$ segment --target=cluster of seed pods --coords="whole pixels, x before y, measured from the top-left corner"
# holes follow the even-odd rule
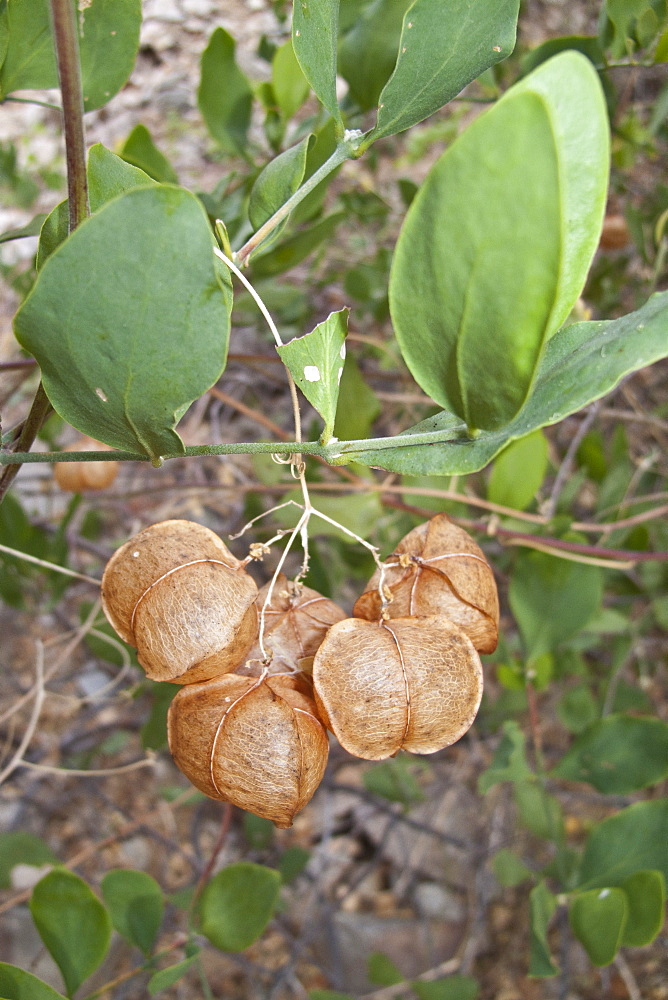
[[[297,812],[310,800],[323,776],[328,756],[327,729],[353,755],[374,761],[394,755],[401,749],[430,754],[458,740],[473,723],[482,695],[482,671],[478,653],[495,649],[498,630],[498,598],[491,568],[474,540],[445,515],[439,515],[409,533],[368,583],[349,617],[331,600],[282,576],[258,592],[255,582],[216,534],[195,522],[172,520],[149,526],[120,548],[108,563],[101,583],[104,612],[119,635],[137,649],[138,659],[149,678],[182,685],[168,711],[168,740],[175,763],[197,788],[210,797],[227,801],[288,828]]]

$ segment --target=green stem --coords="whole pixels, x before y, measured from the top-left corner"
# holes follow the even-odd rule
[[[253,252],[267,237],[293,210],[308,195],[328,176],[342,164],[347,159],[355,158],[358,154],[358,147],[362,134],[355,131],[345,135],[327,161],[320,166],[282,206],[253,235],[234,255],[235,262],[241,266],[245,265]]]

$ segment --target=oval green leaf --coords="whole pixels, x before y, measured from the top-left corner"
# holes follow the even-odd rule
[[[3,1000],[65,1000],[62,994],[57,992],[37,977],[15,966],[0,962],[0,995]]]
[[[308,96],[310,88],[295,54],[292,41],[290,39],[277,49],[272,60],[272,86],[274,94],[284,120],[289,120],[302,105]]]
[[[292,39],[295,55],[308,82],[321,103],[337,122],[342,122],[336,94],[337,52],[339,0],[293,0]]]
[[[141,950],[146,956],[150,955],[162,921],[164,906],[163,894],[157,882],[148,874],[140,871],[119,869],[106,873],[101,884],[101,891],[110,913],[113,925],[116,931]]]
[[[281,878],[278,872],[261,865],[248,862],[241,862],[229,866],[213,877],[204,890],[200,902],[201,931],[213,945],[223,951],[238,952],[247,948],[262,934],[273,915],[281,886]]]
[[[611,715],[594,723],[580,735],[552,773],[554,777],[589,783],[599,791],[608,794],[625,794],[654,784],[668,777],[668,724],[656,718],[619,715]]]
[[[588,838],[578,878],[579,888],[586,889],[610,885],[621,886],[625,879],[641,870],[658,870],[668,880],[668,799],[663,798],[632,805],[597,825]]]
[[[653,942],[661,930],[664,922],[665,912],[666,889],[664,875],[659,871],[651,870],[647,871],[639,871],[625,880],[620,886],[627,898],[628,912],[628,919],[623,932],[622,945],[629,947],[645,946]]]
[[[600,967],[612,962],[621,944],[624,929],[628,916],[628,907],[625,893],[620,889],[607,887],[578,894],[573,900],[569,908],[569,921],[574,934],[582,944],[593,964]]]
[[[138,50],[141,19],[141,0],[97,0],[81,7],[78,14],[80,59],[85,112],[102,107],[121,89],[132,71]],[[5,60],[0,73],[0,92],[2,96],[18,90],[51,88],[59,86],[51,28],[49,0],[12,0],[8,5],[9,43]]]
[[[198,92],[198,106],[210,133],[223,150],[234,153],[244,152],[247,142],[247,134],[250,123],[253,92],[248,80],[235,61],[235,42],[231,35],[221,27],[216,27],[201,58],[201,74]]]
[[[289,148],[269,162],[259,174],[251,190],[248,212],[251,223],[257,231],[298,189],[305,175],[308,151],[315,137],[309,135],[293,147]],[[273,241],[281,232],[287,222],[287,218],[270,233],[270,237]],[[258,245],[265,248],[270,244],[268,239]]]
[[[15,865],[22,864],[39,867],[45,864],[58,864],[59,860],[49,847],[44,840],[30,833],[18,831],[0,834],[0,889],[7,889],[11,887],[11,872]]]
[[[216,382],[224,367],[229,333],[230,285],[214,265],[213,240],[206,215],[197,197],[177,187],[155,185],[136,189],[111,201],[79,227],[46,261],[31,292],[14,319],[17,339],[40,363],[45,390],[57,412],[76,428],[107,444],[159,459],[160,455],[182,453],[184,445],[173,427],[190,403]]]
[[[65,869],[54,869],[36,884],[30,902],[30,909],[32,917],[41,939],[62,973],[68,995],[72,995],[86,978],[94,972],[105,958],[110,944],[112,924],[107,910],[83,880]]]
[[[540,429],[523,438],[512,442],[495,461],[489,479],[487,493],[488,499],[495,503],[523,511],[532,502],[542,483],[547,470],[548,460],[548,449],[547,440]]]
[[[557,56],[509,92],[493,109],[477,119],[439,159],[410,207],[397,244],[390,280],[390,307],[401,350],[415,379],[431,397],[461,418],[471,428],[493,430],[508,424],[523,406],[532,385],[545,342],[563,318],[565,301],[571,309],[587,276],[591,235],[578,226],[564,239],[565,228],[572,227],[571,206],[594,187],[599,199],[605,194],[608,159],[606,145],[592,150],[583,137],[592,128],[591,117],[605,119],[605,109],[596,74],[586,59],[575,52]],[[580,103],[562,105],[558,83],[560,75],[573,74]],[[532,90],[528,83],[536,76],[547,76],[547,84]],[[571,191],[579,177],[578,197]]]

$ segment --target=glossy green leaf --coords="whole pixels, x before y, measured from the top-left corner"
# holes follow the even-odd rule
[[[654,784],[668,777],[668,724],[656,718],[619,715],[610,715],[596,722],[580,735],[552,773],[556,777],[568,780],[586,782],[604,794],[625,794]]]
[[[213,945],[223,951],[238,952],[248,947],[262,934],[273,915],[280,891],[281,879],[277,871],[249,862],[242,862],[228,866],[213,877],[203,891],[200,905],[201,921],[201,931]]]
[[[65,869],[55,869],[37,883],[31,896],[30,909],[32,917],[41,939],[62,973],[68,995],[72,995],[86,978],[94,972],[106,956],[110,944],[112,924],[107,910],[82,879]]]
[[[30,833],[16,831],[18,832],[0,833],[0,889],[7,889],[11,887],[11,870],[18,864],[24,864],[38,867],[47,864],[58,864],[59,860],[44,840]]]
[[[341,121],[336,92],[338,18],[339,0],[293,0],[292,39],[295,55],[308,82],[321,103],[337,122]]]
[[[81,8],[78,18],[79,40],[84,107],[87,112],[102,107],[126,82],[133,68],[139,44],[139,32],[141,21],[141,0],[97,0]],[[53,88],[59,85],[50,23],[49,0],[8,0],[9,44],[5,60],[0,71],[0,97],[18,90]]]
[[[167,989],[173,985],[186,975],[199,958],[197,953],[177,963],[157,972],[149,980],[147,988],[150,996],[155,996]]]
[[[155,183],[144,171],[130,164],[98,143],[91,147],[88,154],[87,171],[90,207],[93,214],[111,199],[136,187],[149,186]],[[37,267],[39,271],[48,257],[69,235],[69,215],[68,200],[66,199],[57,205],[47,217],[41,229],[37,255]]]
[[[545,882],[541,881],[530,893],[530,954],[529,975],[533,977],[550,977],[558,974],[559,970],[552,960],[551,954],[547,938],[548,927],[557,905],[556,898],[548,889]]]
[[[548,449],[547,440],[540,429],[523,438],[514,441],[504,449],[494,463],[488,484],[487,494],[489,501],[519,510],[524,510],[532,502],[542,483],[547,470],[548,460]]]
[[[63,996],[32,974],[12,965],[0,962],[0,995],[3,1000],[66,1000]]]
[[[458,415],[471,427],[492,430],[506,425],[519,412],[531,388],[544,345],[572,308],[585,280],[602,221],[608,169],[605,106],[595,71],[582,55],[570,51],[555,57],[509,91],[492,110],[479,117],[439,159],[410,208],[396,248],[390,282],[390,306],[401,350],[416,380],[432,398]],[[572,216],[586,198],[594,202],[584,222]],[[594,146],[586,138],[592,130],[600,139]],[[569,101],[560,99],[564,88]]]
[[[340,75],[348,82],[350,95],[364,111],[376,106],[383,88],[395,68],[405,13],[414,0],[373,0],[363,10],[353,27],[345,35],[339,47],[338,67]],[[448,9],[441,7],[441,20]]]
[[[433,980],[412,980],[411,987],[419,1000],[474,1000],[479,994],[478,982],[472,977],[460,975],[453,975]]]
[[[578,563],[539,552],[519,552],[512,571],[509,592],[509,602],[518,625],[527,653],[533,657],[553,650],[562,642],[577,634],[597,612],[602,602],[603,572],[599,567]]]
[[[17,340],[36,357],[41,367],[45,389],[56,411],[76,428],[109,445],[145,454],[156,460],[160,455],[183,451],[183,443],[173,427],[190,403],[216,381],[224,368],[229,330],[230,291],[214,266],[212,237],[204,210],[195,196],[177,187],[158,185],[136,189],[110,202],[85,222],[49,257],[15,319]],[[89,290],[95,278],[95,296]]]
[[[663,798],[632,805],[600,823],[594,828],[588,839],[578,877],[578,886],[583,889],[613,885],[622,885],[625,879],[640,870],[658,870],[668,880],[668,799]]]
[[[653,942],[663,927],[665,915],[666,887],[664,875],[659,871],[648,870],[637,872],[625,879],[620,888],[625,892],[628,909],[628,918],[624,928],[621,944],[627,947],[636,947],[645,946]]]
[[[284,120],[289,120],[299,109],[309,95],[310,87],[306,78],[296,57],[292,41],[290,39],[277,49],[272,60],[272,85],[274,94]]]
[[[462,420],[446,410],[403,432],[407,446],[396,447],[397,439],[392,439],[392,447],[374,450],[347,448],[345,455],[351,460],[397,472],[440,475],[467,474],[480,470],[510,441],[521,437],[540,427],[554,424],[610,392],[627,375],[668,356],[668,292],[654,294],[641,309],[616,320],[577,323],[563,329],[548,342],[531,395],[522,410],[511,424],[496,432],[482,433],[475,439],[467,438]],[[418,434],[429,435],[428,441],[416,437],[411,445],[411,437]]]
[[[607,965],[612,962],[621,944],[623,932],[628,916],[628,906],[624,892],[620,889],[607,887],[578,894],[572,901],[569,910],[569,922],[574,933],[585,949],[592,963],[599,967]]]
[[[451,0],[446,4],[427,0],[415,0],[406,13],[394,72],[380,95],[377,123],[369,137],[370,141],[398,133],[423,120],[443,106],[486,69],[508,56],[514,48],[519,5],[519,0],[497,0],[492,4],[485,0]]]
[[[248,212],[251,223],[257,231],[289,198],[299,187],[303,180],[306,168],[307,156],[313,137],[309,135],[293,147],[289,148],[269,162],[258,175],[251,191]],[[270,237],[272,241],[279,235],[287,222],[287,218],[273,230]],[[268,246],[268,240],[259,245],[263,247]]]
[[[526,758],[524,735],[515,720],[509,720],[503,724],[503,736],[496,749],[492,763],[488,769],[478,778],[478,789],[480,793],[484,794],[497,784],[505,781],[520,782],[534,777]]]
[[[533,878],[534,874],[514,852],[507,848],[503,848],[492,857],[492,868],[497,881],[504,887],[514,887],[528,880]]]
[[[121,147],[120,154],[125,161],[139,168],[150,177],[159,182],[178,183],[178,178],[175,171],[167,159],[155,145],[148,129],[142,124],[137,124],[132,130]]]
[[[392,986],[397,984],[403,982],[405,978],[393,961],[386,955],[381,952],[373,952],[367,958],[367,977],[370,983],[377,986]]]
[[[325,423],[322,439],[325,443],[332,435],[342,374],[346,353],[345,340],[347,332],[348,308],[331,314],[309,333],[277,348],[279,355],[291,374],[296,384],[310,403],[322,417]]]
[[[333,235],[338,225],[345,217],[345,213],[336,213],[282,241],[278,246],[253,258],[252,269],[254,279],[261,278],[274,277],[287,271],[296,266]]]
[[[216,27],[201,58],[201,74],[198,92],[198,106],[210,133],[223,150],[230,152],[243,152],[246,146],[248,129],[250,124],[253,93],[248,79],[238,66],[235,59],[235,43],[230,34],[221,27]]]
[[[162,921],[164,906],[163,894],[157,882],[149,875],[141,871],[119,869],[108,872],[104,877],[101,884],[101,891],[110,913],[113,925],[116,931],[141,950],[146,956],[150,955]]]

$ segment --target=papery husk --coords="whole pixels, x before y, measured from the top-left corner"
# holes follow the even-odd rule
[[[384,575],[384,589],[391,599],[385,610],[391,619],[410,616],[444,615],[464,630],[480,653],[492,653],[496,647],[498,639],[499,607],[497,590],[492,570],[480,548],[466,531],[453,523],[447,515],[439,514],[407,534],[397,546],[393,554],[385,560],[386,564],[403,563],[387,569]],[[373,621],[381,617],[381,600],[378,589],[381,572],[377,570],[353,608],[353,616]]]
[[[137,648],[139,661],[151,679],[181,683],[198,682],[232,669],[242,661],[258,635],[255,583],[217,535],[195,522],[172,520],[153,525],[142,531],[118,550],[106,566],[102,581],[102,604],[109,621],[122,638]]]
[[[377,760],[392,756],[401,749],[420,754],[432,753],[454,743],[469,729],[478,711],[483,689],[483,676],[479,657],[465,631],[441,616],[407,617],[378,622],[351,618],[332,626],[315,656],[313,667],[314,694],[320,717],[348,752],[363,759]]]
[[[80,492],[90,490],[98,491],[103,490],[112,485],[118,474],[120,464],[116,461],[93,461],[62,462],[54,463],[53,468],[54,479],[61,490],[71,492]],[[109,446],[85,436],[66,447],[64,451],[103,451],[112,450]]]
[[[247,656],[249,672],[258,673],[257,664],[263,664],[270,673],[296,672],[302,668],[302,664],[314,656],[328,630],[333,624],[346,618],[346,614],[334,601],[303,585],[292,583],[281,573],[274,584],[271,600],[265,610],[265,624],[263,642],[270,659],[265,662],[258,638]],[[257,600],[258,610],[261,614],[271,584],[267,584],[260,590]]]
[[[209,797],[229,802],[273,822],[280,828],[291,827],[295,815],[310,800],[323,777],[328,755],[328,738],[317,713],[309,680],[298,675],[275,675],[259,679],[227,674],[204,683],[188,685],[179,692],[171,703],[168,715],[168,741],[175,763],[196,787]]]

